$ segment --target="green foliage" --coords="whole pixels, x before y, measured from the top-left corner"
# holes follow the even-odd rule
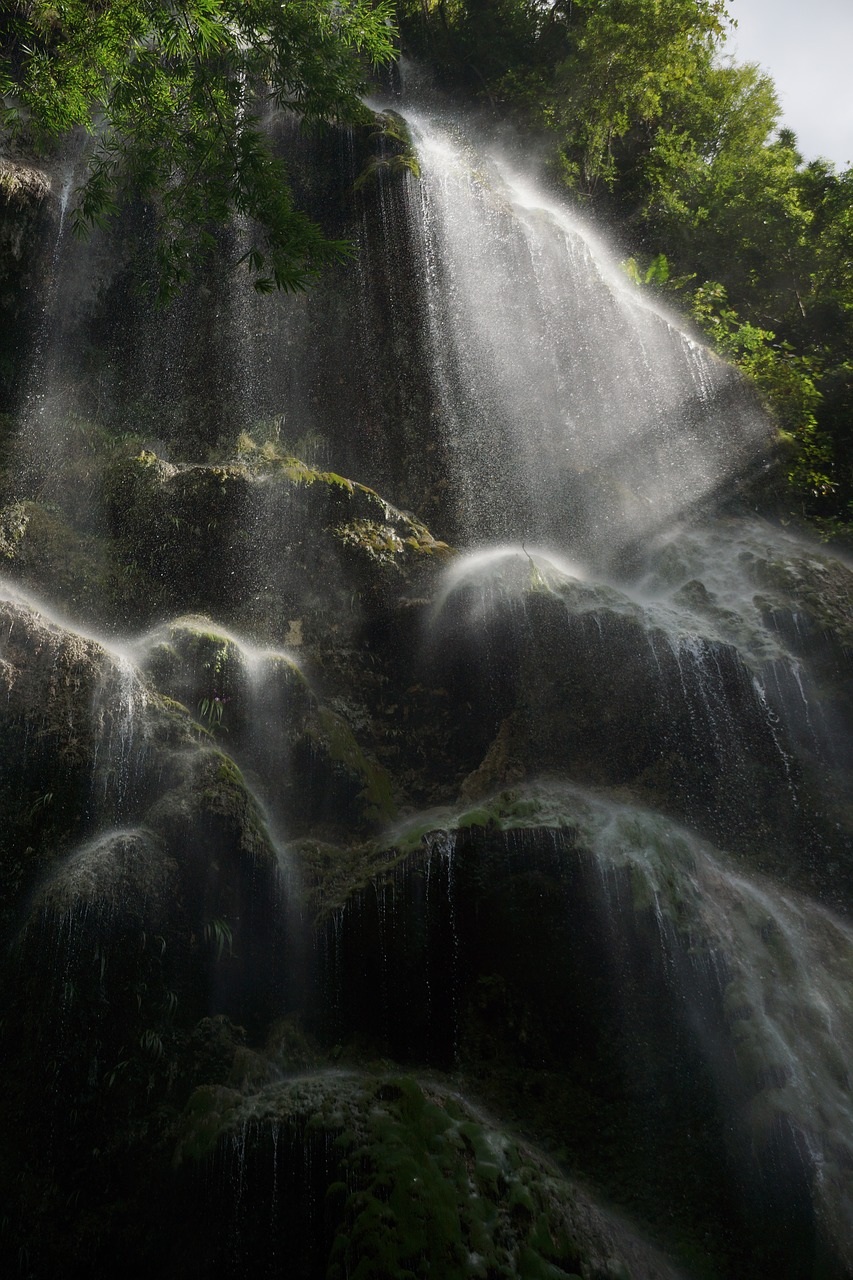
[[[324,265],[349,253],[346,243],[326,239],[318,227],[294,207],[285,169],[260,126],[260,113],[269,105],[298,115],[309,125],[333,119],[352,121],[368,118],[359,96],[367,66],[387,61],[394,51],[390,0],[231,0],[125,0],[98,6],[84,0],[36,1],[15,8],[0,44],[0,82],[6,127],[48,140],[81,126],[98,137],[74,219],[80,234],[109,220],[129,197],[139,197],[156,209],[161,296],[167,297],[186,281],[193,261],[217,246],[217,234],[237,214],[255,225],[242,260],[259,290],[301,290]]]
[[[209,686],[209,691],[199,700],[198,707],[200,717],[204,720],[211,731],[222,729],[225,704],[231,699],[224,692],[227,675],[230,652],[230,645],[228,641],[223,641],[218,637],[213,635],[205,638],[213,648],[204,659],[203,666]]]
[[[617,0],[603,5],[599,0],[577,0],[583,21],[574,46],[555,68],[554,87],[557,91],[549,107],[553,124],[562,132],[561,157],[565,176],[584,193],[593,194],[600,182],[612,188],[620,174],[619,144],[633,150],[670,114],[678,111],[709,62],[724,32],[725,10],[722,0]]]
[[[164,1046],[161,1038],[157,1031],[152,1028],[146,1028],[141,1034],[139,1038],[139,1044],[144,1053],[156,1061],[164,1056]]]
[[[233,957],[233,930],[225,919],[219,917],[215,917],[205,921],[203,927],[203,934],[205,945],[215,953],[217,962],[221,961],[224,956]]]
[[[199,714],[211,728],[221,728],[224,709],[223,700],[219,695],[214,694],[209,697],[202,698],[199,703]]]
[[[758,388],[793,448],[793,457],[788,476],[792,489],[807,499],[830,496],[838,483],[832,478],[833,456],[831,439],[819,428],[817,415],[822,397],[815,384],[816,368],[814,361],[796,353],[790,343],[778,342],[774,333],[741,320],[727,302],[726,289],[720,284],[706,284],[695,291],[692,302],[692,313],[718,351],[740,367]]]
[[[669,263],[665,254],[659,253],[645,269],[641,269],[636,258],[630,256],[623,265],[623,269],[632,281],[638,285],[665,285],[670,277]]]

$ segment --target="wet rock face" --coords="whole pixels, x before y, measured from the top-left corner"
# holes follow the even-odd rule
[[[80,1185],[81,1197],[96,1215],[131,1148],[140,1164],[129,1180],[143,1197],[148,1157],[140,1157],[146,1133],[161,1152],[176,1105],[196,1079],[197,1024],[210,1015],[238,1015],[249,1028],[266,1025],[287,981],[283,952],[287,921],[278,863],[262,814],[236,767],[181,706],[160,696],[123,654],[56,624],[19,597],[3,599],[2,677],[3,802],[2,867],[3,1092],[14,1104],[2,1114],[6,1151],[0,1175],[14,1202],[15,1251],[25,1243],[34,1273],[99,1267],[98,1249],[114,1257],[117,1244],[88,1238],[60,1185],[69,1186],[82,1149],[97,1149],[101,1162]],[[51,1200],[52,1226],[41,1229],[37,1199]],[[31,1193],[12,1190],[21,1167],[31,1169]]]
[[[288,612],[310,619],[321,614],[320,627],[332,618],[345,627],[359,612],[352,605],[365,593],[399,589],[400,579],[411,580],[424,562],[439,565],[450,552],[418,519],[395,509],[376,492],[331,471],[321,471],[273,448],[263,451],[248,438],[236,462],[220,466],[172,467],[146,451],[117,469],[112,477],[110,523],[116,540],[133,552],[148,580],[159,583],[163,606],[173,609],[188,603],[276,634],[287,631]]]
[[[396,812],[388,774],[363,752],[345,719],[319,700],[295,657],[299,649],[288,652],[252,647],[203,617],[178,618],[144,637],[136,646],[138,660],[158,689],[195,711],[206,732],[225,745],[246,770],[277,828],[292,838],[312,830],[343,838],[382,826]]]
[[[728,832],[745,868],[761,862],[763,800],[790,795],[785,753],[804,777],[805,737],[768,716],[753,679],[769,656],[738,636],[711,588],[673,583],[678,607],[706,620],[697,639],[614,588],[534,575],[525,559],[519,588],[442,594],[444,552],[416,521],[385,512],[389,537],[352,550],[360,610],[342,623],[310,578],[300,601],[295,573],[282,609],[293,649],[264,649],[204,616],[179,616],[115,650],[55,623],[10,589],[3,607],[4,731],[18,765],[6,789],[11,953],[6,1003],[17,1046],[8,1066],[27,1107],[60,1076],[79,1103],[72,1124],[49,1108],[31,1135],[15,1132],[12,1147],[31,1160],[49,1130],[61,1134],[60,1180],[70,1176],[84,1127],[108,1152],[108,1181],[127,1158],[134,1163],[126,1221],[107,1226],[111,1194],[93,1177],[87,1207],[103,1224],[105,1269],[132,1238],[149,1261],[152,1212],[146,1169],[168,1182],[180,1211],[164,1225],[177,1277],[189,1251],[211,1268],[225,1255],[234,1276],[276,1267],[282,1249],[299,1256],[306,1278],[351,1266],[355,1239],[379,1267],[408,1265],[384,1238],[383,1195],[398,1196],[397,1168],[436,1182],[434,1200],[450,1202],[471,1156],[453,1143],[427,1158],[376,1080],[358,1086],[359,1108],[386,1118],[351,1151],[334,1121],[280,1118],[268,1084],[282,1072],[392,1058],[412,1071],[437,1070],[644,1221],[686,1260],[711,1257],[709,1274],[771,1276],[793,1258],[805,1276],[817,1256],[826,1276],[844,1276],[846,1241],[824,1223],[843,1221],[847,1144],[826,1136],[798,1085],[816,1070],[796,1056],[794,1026],[812,1026],[823,1104],[844,1089],[819,1019],[830,952],[846,957],[844,937],[824,946],[776,900],[749,899],[666,835],[654,874],[631,860],[649,842],[642,809],[629,809],[610,834],[578,818],[576,800],[538,798],[530,780],[569,775]],[[154,535],[188,483],[227,546],[257,488],[319,501],[311,520],[326,572],[346,583],[334,531],[381,501],[323,477],[308,485],[241,466],[179,469],[144,458],[117,465],[133,478],[101,552],[137,538],[145,573],[174,550],[166,591],[210,602],[208,568]],[[506,1251],[498,1265],[509,1275],[601,1275],[619,1253],[558,1226],[578,1198],[566,1184],[549,1184],[547,1236],[514,1206],[521,1191],[506,1173],[493,1198],[471,1210],[470,1235],[486,1207]],[[451,801],[460,791],[468,807],[442,819],[428,813],[392,837],[377,837],[402,802]],[[100,1264],[66,1215],[65,1238],[44,1240],[41,1266],[58,1266],[69,1250],[97,1275]],[[776,803],[767,822],[791,844],[800,812]],[[773,974],[802,1001],[775,1021]],[[330,1118],[346,1110],[347,1084],[321,1089]],[[406,1206],[432,1241],[444,1228],[408,1196]],[[283,884],[265,823],[285,837]],[[274,1028],[283,1013],[299,1031],[284,1050]],[[725,914],[747,919],[745,941],[725,935]],[[67,795],[48,786],[68,752]],[[33,1235],[39,1216],[26,1199],[23,1234]],[[464,1232],[441,1247],[477,1252]],[[47,1032],[34,1010],[59,1010]],[[168,1172],[175,1149],[185,1152],[181,1174]],[[829,1173],[817,1191],[815,1151]],[[237,588],[233,608],[252,610]]]
[[[0,670],[4,692],[2,789],[4,814],[2,868],[6,880],[3,907],[7,922],[15,914],[23,894],[42,876],[59,850],[86,830],[94,776],[93,762],[96,740],[89,708],[93,707],[106,657],[93,643],[53,627],[21,602],[3,601],[3,643]]]
[[[151,289],[154,252],[148,212],[125,208],[109,230],[69,252],[67,223],[54,271],[49,258],[57,246],[58,198],[42,201],[43,222],[37,226],[29,212],[10,202],[2,271],[8,268],[9,325],[2,333],[16,344],[7,369],[17,382],[7,385],[0,412],[20,410],[24,388],[17,381],[31,353],[33,333],[16,335],[14,326],[27,299],[36,301],[52,274],[65,304],[55,326],[62,336],[60,416],[69,410],[80,421],[101,422],[108,402],[111,430],[139,434],[144,444],[181,462],[207,462],[213,452],[221,457],[243,429],[266,428],[291,451],[322,468],[331,464],[393,496],[397,504],[433,521],[442,514],[447,450],[430,432],[435,396],[422,360],[422,330],[426,321],[408,216],[407,165],[394,163],[408,148],[378,119],[375,127],[324,130],[307,137],[282,126],[279,139],[301,204],[332,238],[348,240],[360,248],[356,262],[329,269],[307,295],[259,298],[235,263],[242,253],[237,232],[222,237],[222,255],[202,265],[191,290],[165,311],[157,306]],[[85,151],[76,157],[75,184],[82,176]]]
[[[646,1216],[665,1203],[687,1233],[697,1231],[706,1214],[717,1218],[719,1244],[743,1231],[736,1204],[723,1190],[731,1177],[724,1137],[726,1126],[705,1057],[696,1051],[690,1019],[701,1014],[668,979],[667,965],[689,967],[685,951],[662,949],[652,909],[632,913],[633,888],[627,872],[605,872],[588,852],[577,847],[577,833],[519,830],[506,836],[474,825],[449,838],[435,835],[427,853],[381,876],[334,917],[324,937],[324,1000],[312,1006],[329,1008],[327,1027],[318,1029],[332,1042],[367,1036],[374,1053],[407,1063],[426,1062],[457,1073],[496,1110],[539,1138],[588,1178],[607,1177],[616,1196],[638,1200]],[[720,990],[712,976],[703,995],[707,997],[708,1036],[720,1036]],[[691,1167],[688,1175],[677,1156],[684,1132],[691,1133]]]
[[[60,462],[45,478],[39,498],[7,501],[0,511],[0,555],[4,567],[34,590],[47,589],[69,616],[97,620],[102,629],[124,633],[195,610],[267,638],[320,648],[332,630],[337,647],[358,641],[365,612],[393,604],[400,595],[424,596],[453,552],[418,517],[400,511],[374,490],[335,472],[314,468],[273,445],[259,447],[246,435],[237,454],[221,464],[174,465],[150,451],[85,437],[67,444]],[[95,505],[80,500],[79,485],[100,495]]]
[[[3,675],[5,686],[3,729],[7,766],[3,773],[5,813],[3,864],[8,892],[3,904],[6,922],[29,935],[31,922],[79,918],[81,929],[95,923],[108,940],[113,921],[129,913],[143,930],[164,933],[161,920],[185,909],[192,927],[202,929],[204,919],[243,919],[250,952],[252,920],[268,893],[275,898],[276,861],[262,817],[238,770],[180,705],[159,695],[124,655],[49,621],[21,598],[4,601]],[[52,780],[53,790],[39,791]]]
[[[26,357],[38,319],[38,285],[49,249],[51,227],[59,215],[50,198],[51,186],[49,178],[41,170],[8,157],[0,157],[0,415],[12,411],[26,364]]]

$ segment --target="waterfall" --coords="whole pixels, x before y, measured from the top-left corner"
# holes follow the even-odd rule
[[[718,360],[629,282],[602,244],[574,216],[491,151],[474,152],[457,127],[437,125],[430,117],[413,111],[407,117],[415,139],[421,178],[409,188],[427,304],[428,344],[439,406],[438,426],[449,448],[465,531],[476,544],[518,538],[568,541],[600,565],[617,564],[626,545],[667,529],[682,516],[693,514],[747,469],[767,444],[767,427],[731,369]]]
[[[150,275],[146,211],[126,210],[117,237],[74,247],[61,197],[26,378],[2,442],[10,476],[0,471],[0,920],[4,933],[0,1020],[10,1031],[8,1148],[32,1181],[16,1180],[0,1249],[35,1278],[79,1270],[103,1280],[131,1253],[168,1274],[279,1275],[284,1258],[302,1280],[352,1274],[694,1280],[844,1280],[853,1267],[853,1136],[848,1057],[853,1050],[851,773],[853,574],[844,557],[755,510],[773,432],[745,381],[620,269],[617,252],[513,148],[458,111],[419,100],[410,87],[369,126],[304,139],[287,119],[266,121],[306,210],[358,246],[357,262],[331,270],[306,297],[259,298],[223,252],[253,228],[238,218],[208,276],[164,313],[140,287]]]

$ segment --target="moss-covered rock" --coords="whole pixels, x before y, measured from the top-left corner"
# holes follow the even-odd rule
[[[459,558],[427,527],[470,540],[473,509],[506,512],[507,526],[596,547],[615,512],[644,530],[660,515],[610,459],[585,473],[557,441],[520,460],[509,440],[483,434],[476,493],[458,465],[464,437],[487,420],[465,410],[464,368],[439,388],[423,338],[436,330],[413,253],[414,152],[402,117],[365,111],[361,127],[326,130],[288,163],[299,203],[331,236],[359,242],[358,263],[331,269],[308,297],[257,300],[233,272],[217,269],[169,310],[156,310],[136,286],[150,274],[148,211],[129,209],[119,218],[116,257],[96,235],[79,260],[40,175],[0,162],[0,568],[19,585],[0,590],[0,1028],[1,1268],[32,1276],[294,1276],[301,1280],[474,1276],[596,1280],[673,1274],[594,1198],[616,1203],[677,1254],[694,1280],[785,1275],[841,1280],[851,1273],[850,929],[797,890],[804,883],[846,910],[853,887],[849,762],[851,614],[849,566],[783,531],[740,518],[650,536],[611,567],[631,580],[605,582],[550,552],[500,546]],[[547,517],[528,482],[532,468],[558,500]],[[280,117],[270,135],[289,146],[292,121]]]
[[[309,828],[342,835],[375,830],[396,814],[388,773],[365,754],[343,718],[319,702],[293,653],[257,648],[201,617],[175,619],[137,643],[138,658],[159,689],[183,703],[196,717],[207,734],[229,747],[250,772],[281,829],[292,836]]]
[[[308,737],[320,753],[325,754],[331,763],[333,773],[346,780],[353,779],[359,787],[356,798],[363,807],[364,823],[374,826],[383,826],[397,814],[392,795],[390,781],[384,769],[369,760],[359,745],[345,721],[337,714],[326,708],[319,708],[307,729]]]
[[[107,948],[114,927],[133,928],[179,940],[179,949],[197,947],[202,968],[206,951],[240,950],[239,967],[250,971],[276,942],[278,864],[263,817],[234,762],[210,743],[210,738],[179,705],[164,698],[145,682],[126,655],[42,617],[27,600],[5,599],[0,606],[4,620],[2,670],[5,693],[0,729],[7,755],[2,798],[6,815],[0,859],[4,889],[3,912],[7,930],[28,913],[26,932],[62,931],[65,922],[92,931]]]
[[[121,563],[111,542],[87,530],[75,529],[61,512],[42,503],[26,500],[9,503],[0,510],[0,567],[34,591],[50,589],[52,603],[75,619],[88,619],[90,623],[122,623],[126,615],[126,597],[141,585],[130,567]]]
[[[112,531],[144,569],[158,598],[168,607],[179,600],[250,625],[258,622],[266,633],[285,635],[289,619],[337,616],[337,624],[353,618],[352,600],[366,593],[399,590],[397,570],[408,580],[421,564],[451,554],[446,544],[436,541],[422,523],[394,508],[372,490],[330,471],[317,470],[274,448],[256,448],[247,436],[237,461],[209,466],[174,466],[146,451],[116,465],[110,482]],[[273,616],[269,614],[273,595],[278,600]],[[394,573],[386,584],[382,574]]]
[[[380,144],[378,152],[371,156],[356,179],[354,186],[356,190],[361,190],[381,173],[391,176],[408,173],[416,178],[420,177],[420,169],[409,127],[404,117],[391,109],[375,114],[376,127],[373,137]]]
[[[232,1252],[223,1275],[272,1274],[273,1260],[283,1249],[304,1275],[383,1277],[536,1277],[549,1280],[573,1277],[675,1277],[675,1270],[530,1147],[503,1133],[444,1084],[405,1076],[339,1074],[301,1077],[250,1095],[209,1088],[197,1091],[188,1103],[177,1157],[191,1189],[194,1164],[201,1164],[212,1190],[206,1226]],[[238,1203],[228,1202],[226,1188],[235,1174],[245,1190]],[[226,1215],[217,1221],[210,1210]]]
[[[460,559],[447,574],[430,619],[431,677],[449,689],[455,704],[473,703],[479,732],[489,734],[471,771],[460,781],[460,793],[469,799],[550,773],[571,777],[588,785],[616,788],[701,829],[712,840],[740,850],[754,868],[774,871],[835,901],[853,882],[853,825],[844,794],[849,782],[845,741],[850,722],[841,697],[832,696],[833,716],[820,723],[810,709],[818,693],[801,661],[802,652],[768,616],[740,541],[758,538],[749,525],[728,530],[729,545],[706,544],[699,533],[662,551],[642,589],[623,591],[594,581],[559,560],[509,547]],[[825,676],[840,680],[844,649],[840,631],[825,634]],[[722,575],[713,555],[734,557],[743,580]]]

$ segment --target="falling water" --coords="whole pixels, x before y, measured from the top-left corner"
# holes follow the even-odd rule
[[[134,784],[139,781],[144,761],[144,713],[149,701],[149,694],[142,676],[126,652],[115,651],[115,664],[105,672],[96,691],[93,718],[96,739],[93,784],[102,791],[101,801],[107,810],[112,809],[114,821],[120,821],[127,817],[128,806],[134,799]]]
[[[429,117],[408,113],[423,177],[409,187],[428,304],[428,348],[440,406],[440,427],[453,461],[453,478],[465,533],[477,543],[516,538],[560,540],[593,556],[600,565],[614,562],[628,543],[657,531],[695,509],[743,472],[766,441],[766,426],[731,370],[683,332],[624,279],[604,249],[580,223],[492,153],[475,153],[456,128],[437,126]]]
[[[61,182],[58,198],[58,214],[56,234],[51,255],[47,285],[23,394],[22,425],[22,451],[24,455],[19,472],[20,491],[27,494],[44,477],[39,463],[42,451],[51,447],[51,434],[56,425],[51,419],[51,397],[56,395],[56,367],[59,355],[58,330],[60,326],[59,304],[63,257],[67,236],[67,211],[75,176],[75,165],[68,164]]]

